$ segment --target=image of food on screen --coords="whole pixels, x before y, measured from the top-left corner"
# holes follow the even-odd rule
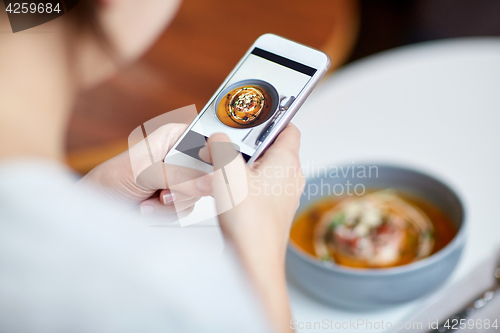
[[[216,109],[216,117],[225,125],[234,128],[247,128],[259,125],[266,121],[270,116],[273,111],[273,99],[270,93],[263,87],[255,85],[242,85],[227,91],[223,91],[222,97],[218,99],[218,103]]]

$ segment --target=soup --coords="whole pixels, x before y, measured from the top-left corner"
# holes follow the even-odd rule
[[[321,260],[334,262],[340,265],[358,268],[384,268],[404,265],[424,258],[440,250],[453,239],[457,231],[453,223],[439,208],[425,200],[396,190],[389,189],[369,192],[362,196],[328,197],[316,202],[297,215],[291,231],[291,240],[293,244],[309,254]]]
[[[273,102],[269,93],[265,90],[257,86],[251,86],[249,85],[236,88],[230,91],[222,98],[217,107],[217,116],[222,123],[230,127],[237,128],[244,128],[256,126],[267,120],[271,112]]]

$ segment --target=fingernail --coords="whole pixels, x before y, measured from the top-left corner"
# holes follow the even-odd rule
[[[175,201],[176,197],[174,193],[170,192],[171,193],[166,193],[162,195],[162,202],[165,206],[166,205],[173,203]]]
[[[145,205],[141,206],[141,214],[144,216],[150,215],[154,213],[154,207],[150,205]]]
[[[196,185],[199,191],[200,191],[203,193],[209,194],[211,191],[211,180],[209,177],[205,176],[203,177],[201,177],[196,180]]]

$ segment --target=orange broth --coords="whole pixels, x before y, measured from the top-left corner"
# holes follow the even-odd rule
[[[315,251],[314,244],[314,231],[323,214],[337,205],[337,203],[344,197],[326,197],[315,202],[297,215],[293,224],[290,235],[291,243],[308,254],[320,260]],[[422,198],[413,196],[405,193],[398,192],[398,195],[406,201],[418,207],[428,216],[432,223],[434,228],[434,244],[431,255],[437,252],[447,245],[455,236],[457,232],[457,228],[444,212],[435,205]],[[412,255],[402,255],[401,259],[395,264],[389,266],[379,267],[369,267],[363,262],[355,258],[338,255],[334,257],[335,262],[340,265],[359,268],[383,268],[404,265],[414,261]]]

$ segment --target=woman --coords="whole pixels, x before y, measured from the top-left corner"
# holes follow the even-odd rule
[[[76,179],[62,163],[66,122],[77,94],[98,84],[141,55],[170,21],[179,5],[177,1],[155,0],[87,0],[63,17],[20,34],[0,33],[0,332],[290,332],[290,315],[284,269],[285,250],[290,226],[304,183],[300,172],[281,173],[279,178],[265,177],[275,169],[299,170],[298,152],[300,136],[293,124],[287,127],[255,167],[248,168],[239,154],[232,166],[238,172],[244,171],[258,192],[252,191],[242,203],[218,217],[228,249],[223,256],[216,256],[197,240],[180,239],[173,229],[148,228],[138,214],[124,208],[123,204],[142,207],[143,213],[167,214],[173,212],[173,204],[188,212],[200,196],[211,194],[220,202],[218,184],[212,176],[201,179],[180,197],[174,197],[168,189],[161,192],[160,197],[152,198],[155,189],[145,190],[135,184],[127,152],[97,167],[76,186]],[[150,144],[164,157],[186,126],[168,125],[159,129]],[[275,195],[264,190],[264,185],[291,189],[282,195]],[[209,148],[216,142],[229,143],[227,136],[217,133],[209,139]],[[0,31],[10,31],[6,14],[3,9],[0,14]],[[219,157],[210,150],[213,165],[220,164]]]

